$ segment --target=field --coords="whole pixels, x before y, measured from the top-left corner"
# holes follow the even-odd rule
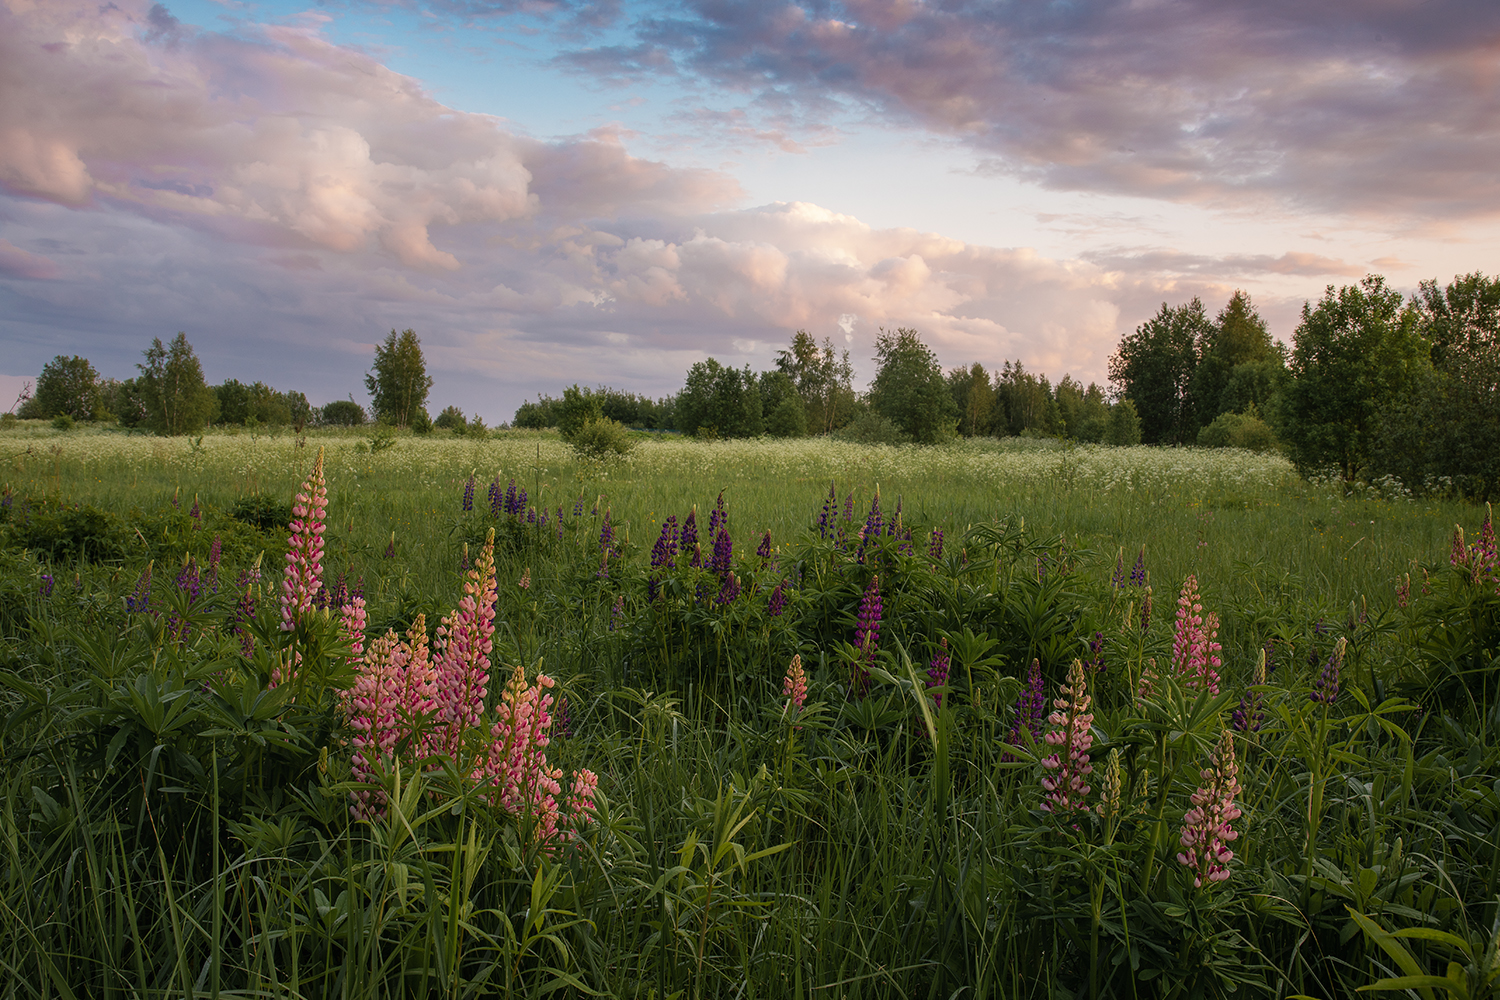
[[[554,434],[509,432],[482,439],[333,433],[160,438],[23,425],[0,431],[0,758],[3,762],[0,996],[442,996],[819,997],[1345,995],[1398,975],[1457,977],[1382,986],[1488,997],[1500,988],[1498,569],[1484,508],[1298,479],[1282,458],[1225,450],[1078,447],[1011,439],[903,449],[831,442],[646,440],[610,464],[579,461]],[[282,613],[289,518],[320,453],[328,497],[319,582],[294,576],[307,607]],[[434,671],[416,695],[416,667],[428,645]],[[691,510],[699,548],[681,537]]]

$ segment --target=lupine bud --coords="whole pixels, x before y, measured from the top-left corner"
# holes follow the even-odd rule
[[[768,614],[772,617],[778,617],[783,614],[786,606],[786,598],[784,590],[785,580],[779,581],[768,600]]]
[[[807,688],[806,677],[802,664],[800,654],[794,654],[786,673],[783,686],[783,697],[788,698],[787,709],[788,714],[794,718],[800,712],[804,705],[807,697]]]
[[[1347,649],[1347,639],[1341,637],[1335,645],[1309,695],[1311,701],[1331,706],[1337,700],[1340,689],[1340,676],[1342,663]]]
[[[928,689],[946,686],[950,675],[951,659],[946,638],[942,638],[940,648],[934,655],[928,667],[925,685]],[[932,696],[936,707],[941,708],[943,695],[939,693]]]
[[[1122,796],[1122,778],[1119,749],[1111,749],[1107,758],[1105,772],[1101,787],[1101,801],[1097,812],[1102,818],[1110,819],[1119,814]]]

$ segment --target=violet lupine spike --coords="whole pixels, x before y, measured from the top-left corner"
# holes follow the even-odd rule
[[[854,494],[852,486],[847,494],[844,506],[843,517],[843,522],[852,522],[854,518]]]
[[[511,477],[504,494],[504,512],[509,515],[514,515],[517,511],[517,488],[515,479]]]
[[[770,530],[766,529],[756,552],[757,557],[762,561],[762,566],[772,556],[772,542]]]
[[[944,687],[948,683],[951,665],[951,658],[948,651],[947,639],[942,637],[940,648],[932,658],[926,672],[925,688]],[[941,710],[942,705],[943,693],[938,693],[933,695],[935,706]]]
[[[222,544],[221,535],[216,533],[210,547],[208,570],[212,581],[214,592],[217,593],[218,579],[218,571],[222,558]]]
[[[611,521],[611,514],[610,509],[606,508],[603,518],[599,537],[598,546],[601,551],[608,551],[612,548],[614,540],[614,533]]]
[[[1129,580],[1132,585],[1139,587],[1144,587],[1148,583],[1144,560],[1145,554],[1145,545],[1143,544],[1140,548],[1137,559],[1130,573]]]
[[[1342,664],[1347,648],[1347,639],[1341,637],[1328,657],[1309,697],[1313,702],[1331,706],[1336,702],[1340,692],[1340,677]]]
[[[720,528],[727,526],[727,513],[724,502],[723,491],[721,490],[717,498],[714,510],[711,514],[708,530],[709,538],[716,538]]]
[[[883,522],[880,507],[880,496],[878,486],[871,500],[871,505],[866,517],[864,534],[866,538],[877,537],[882,534]]]
[[[898,502],[892,520],[886,525],[885,534],[892,536],[898,536],[903,529],[902,518],[902,499],[898,494]]]
[[[1219,655],[1222,647],[1216,640],[1219,625],[1217,615],[1211,613],[1204,617],[1196,576],[1191,574],[1185,581],[1179,598],[1173,652],[1173,669],[1177,677],[1185,682],[1188,687],[1207,691],[1212,695],[1218,695],[1218,668],[1223,664]]]
[[[1184,816],[1179,842],[1184,850],[1177,855],[1177,860],[1192,872],[1195,888],[1229,879],[1228,865],[1235,853],[1228,847],[1239,835],[1230,825],[1243,814],[1234,801],[1239,793],[1238,772],[1232,733],[1225,730],[1213,754],[1210,767],[1200,772],[1203,783],[1192,795],[1192,807]]]
[[[52,595],[55,583],[54,575],[44,573],[40,575],[39,592],[42,597],[48,598]]]
[[[526,523],[531,524],[536,524],[538,519],[536,508],[532,505],[528,505],[526,511]]]
[[[943,552],[944,542],[944,533],[940,527],[934,527],[931,531],[929,536],[928,553],[929,558],[936,562],[941,560]]]
[[[836,483],[831,482],[829,496],[823,502],[818,521],[819,537],[826,540],[829,536],[832,522],[837,515],[838,500],[836,490]]]
[[[1106,667],[1103,656],[1104,636],[1102,632],[1096,631],[1090,645],[1090,655],[1089,666],[1097,673],[1103,673]]]
[[[703,566],[701,545],[695,542],[693,548],[693,555],[690,564],[690,568],[699,568]]]
[[[312,610],[312,602],[321,581],[327,494],[324,478],[324,451],[320,448],[312,472],[293,506],[288,549],[282,591],[282,629],[289,632],[295,628],[297,618]]]
[[[583,513],[583,507],[585,502],[583,497],[579,496],[575,502],[573,509],[573,516],[576,518],[581,517]]]
[[[867,692],[870,684],[869,667],[874,661],[878,651],[882,614],[882,601],[879,586],[879,575],[873,575],[863,594],[856,626],[856,658],[851,679],[851,691],[855,697],[863,697]]]
[[[500,512],[503,501],[503,493],[499,485],[498,473],[488,485],[487,492],[487,500],[491,516],[497,516]]]
[[[794,654],[784,678],[782,696],[787,698],[786,715],[794,719],[801,711],[805,704],[808,692],[806,677],[800,654]]]
[[[1042,722],[1046,713],[1046,703],[1044,682],[1040,669],[1039,659],[1034,658],[1028,672],[1026,684],[1018,697],[1014,707],[1015,716],[1012,727],[1004,742],[1011,746],[1020,746],[1028,740],[1035,742],[1042,730]],[[1002,755],[1002,762],[1012,762],[1017,759],[1008,752]]]
[[[777,583],[768,600],[768,614],[772,617],[779,617],[784,613],[787,601],[784,589],[786,581],[782,580]]]
[[[719,592],[716,597],[716,603],[722,606],[731,603],[739,597],[741,592],[741,586],[738,577],[731,572],[725,575]]]
[[[1265,715],[1262,692],[1257,689],[1266,683],[1267,667],[1267,650],[1261,649],[1252,680],[1252,686],[1242,697],[1232,716],[1232,727],[1235,731],[1243,733],[1259,731],[1264,722]]]
[[[661,533],[652,550],[650,566],[654,569],[674,569],[678,546],[678,528],[675,516],[669,515],[663,524]]]
[[[394,559],[396,556],[396,545],[395,532],[392,531],[388,546],[383,554],[383,558],[388,559]]]
[[[193,530],[201,530],[202,526],[202,512],[198,496],[195,494],[193,504],[189,512],[189,516],[193,519]]]
[[[201,590],[201,576],[195,560],[190,555],[185,561],[175,581],[178,590],[186,594],[190,604],[198,600]]]
[[[574,734],[568,697],[564,696],[558,700],[555,716],[555,724],[557,728],[557,737],[564,739],[571,738]]]
[[[732,567],[732,540],[727,527],[721,527],[714,537],[714,545],[709,570],[722,577],[727,577]]]
[[[1042,811],[1065,816],[1088,808],[1086,801],[1091,789],[1086,780],[1092,769],[1088,752],[1092,745],[1092,728],[1091,698],[1088,693],[1085,672],[1081,660],[1075,659],[1069,671],[1068,683],[1060,689],[1060,696],[1054,700],[1054,711],[1049,717],[1049,729],[1044,738],[1049,745],[1056,748],[1055,752],[1043,760],[1042,764],[1048,773],[1042,778],[1042,786],[1046,794],[1041,804]]]
[[[1126,580],[1126,576],[1123,561],[1123,546],[1117,552],[1117,559],[1115,568],[1111,580],[1111,590],[1117,590],[1121,589],[1125,586]]]
[[[697,545],[698,541],[696,518],[696,506],[694,506],[683,521],[680,540],[680,547],[684,551]],[[697,566],[696,560],[692,565]]]
[[[462,511],[466,513],[473,511],[473,504],[476,481],[475,475],[471,473],[466,482],[463,493],[462,504]]]
[[[614,631],[623,626],[625,617],[625,598],[624,594],[619,594],[612,607],[608,623],[608,631]]]

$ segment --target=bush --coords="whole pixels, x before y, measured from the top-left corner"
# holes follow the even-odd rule
[[[467,421],[463,411],[456,406],[450,405],[443,410],[433,423],[434,428],[452,430],[458,435],[462,435],[467,428]]]
[[[1142,436],[1140,419],[1134,403],[1127,399],[1122,399],[1111,408],[1103,439],[1104,443],[1115,446],[1130,446],[1140,444]]]
[[[628,430],[619,422],[606,418],[589,419],[571,436],[570,443],[580,457],[601,460],[610,456],[626,454],[636,445]]]
[[[65,432],[73,429],[75,425],[74,418],[65,413],[60,413],[52,418],[51,425],[54,429]]]
[[[1279,447],[1275,435],[1270,428],[1258,415],[1252,406],[1249,412],[1242,414],[1227,413],[1221,414],[1210,424],[1200,431],[1197,440],[1198,446],[1215,448],[1234,447],[1257,452],[1273,451]]]
[[[800,397],[794,395],[783,398],[769,413],[766,420],[766,430],[771,436],[780,438],[802,437],[807,435],[807,423],[806,406]]]
[[[366,422],[367,416],[363,407],[351,400],[336,400],[324,406],[321,411],[322,424],[336,426],[360,426]]]
[[[831,436],[835,439],[865,444],[880,444],[893,445],[910,443],[911,438],[886,417],[872,410],[866,410],[857,416],[853,421],[836,431]]]
[[[286,530],[291,518],[291,505],[274,495],[262,493],[254,493],[240,498],[231,509],[230,515],[233,519],[266,531]]]

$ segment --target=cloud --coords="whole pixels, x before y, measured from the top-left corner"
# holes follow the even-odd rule
[[[42,255],[34,254],[15,246],[6,240],[0,238],[0,273],[21,278],[40,280],[50,280],[58,277],[60,272],[55,262]]]
[[[1195,275],[1227,280],[1264,275],[1316,276],[1333,275],[1358,278],[1369,272],[1367,267],[1312,253],[1289,251],[1279,256],[1235,254],[1219,256],[1202,255],[1161,248],[1147,248],[1138,250],[1119,249],[1085,252],[1081,257],[1109,270],[1160,275]]]
[[[1082,0],[1072,3],[992,3],[985,0],[844,0],[802,5],[774,0],[689,0],[650,6],[624,42],[568,52],[561,62],[602,78],[681,76],[825,112],[832,100],[966,140],[987,172],[1030,179],[1044,186],[1213,204],[1248,201],[1387,218],[1461,218],[1500,211],[1500,112],[1494,68],[1500,37],[1500,7],[1487,0],[1451,0],[1373,4],[1360,0],[1227,4],[1213,0]]]

